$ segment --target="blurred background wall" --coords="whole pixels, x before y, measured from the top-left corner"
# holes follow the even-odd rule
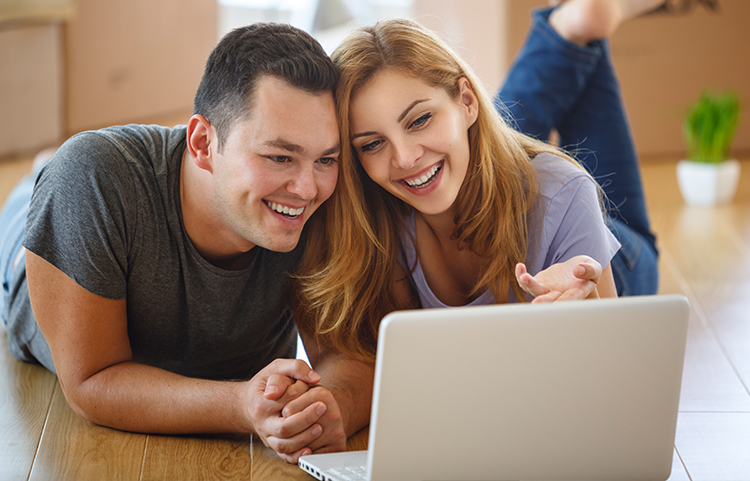
[[[0,0],[0,159],[53,145],[82,130],[132,122],[159,122],[166,118],[189,119],[193,98],[207,56],[221,35],[234,27],[257,21],[273,21],[293,23],[316,35],[329,53],[353,26],[392,16],[412,17],[443,35],[473,65],[490,90],[499,86],[525,36],[532,8],[547,5],[545,0],[47,0]],[[734,151],[750,153],[750,122],[746,105],[750,100],[750,33],[745,25],[750,15],[750,0],[720,0],[718,13],[699,7],[680,15],[651,14],[624,24],[612,38],[611,45],[637,147],[643,158],[682,155],[681,112],[705,89],[736,89],[744,105]]]

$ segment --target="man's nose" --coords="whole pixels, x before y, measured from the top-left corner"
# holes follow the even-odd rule
[[[295,169],[294,177],[287,183],[287,191],[305,200],[313,200],[317,195],[317,186],[315,177],[314,164],[309,165],[300,163],[298,169]]]

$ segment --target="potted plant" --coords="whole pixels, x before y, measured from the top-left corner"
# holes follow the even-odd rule
[[[736,159],[729,159],[729,153],[736,129],[739,115],[739,99],[732,90],[721,93],[703,92],[700,98],[689,107],[684,121],[683,132],[687,150],[687,160],[681,160],[677,166],[678,185],[685,202],[690,205],[711,206],[725,203],[731,201],[735,194],[739,178],[740,164]]]

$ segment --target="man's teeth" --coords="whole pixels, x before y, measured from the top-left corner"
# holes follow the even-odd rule
[[[436,164],[435,166],[418,178],[406,180],[405,181],[410,187],[417,188],[423,187],[431,182],[434,178],[437,173],[440,169],[442,164]]]
[[[296,209],[281,205],[274,202],[267,202],[267,204],[270,208],[278,213],[288,215],[286,216],[295,217],[301,215],[304,210],[304,207]]]

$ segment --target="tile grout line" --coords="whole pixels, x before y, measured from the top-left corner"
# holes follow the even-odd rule
[[[662,249],[662,253],[665,262],[673,272],[678,283],[683,292],[688,298],[692,308],[703,326],[707,331],[712,340],[714,341],[748,396],[750,396],[750,390],[740,374],[734,363],[721,342],[710,321],[702,308],[689,283],[682,274],[678,266],[667,249]]]
[[[32,461],[27,478],[27,481],[30,481],[39,453],[41,446],[50,418],[51,410],[56,390],[57,390],[60,382],[56,380],[51,393],[47,410],[44,423],[42,428],[34,455]]]

